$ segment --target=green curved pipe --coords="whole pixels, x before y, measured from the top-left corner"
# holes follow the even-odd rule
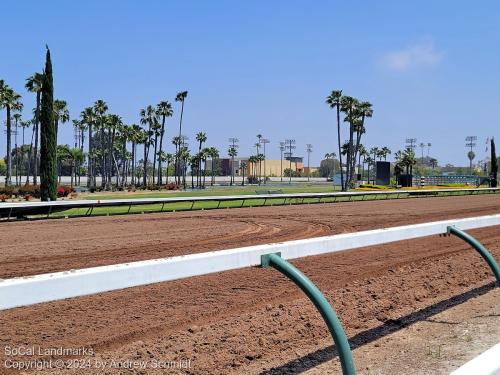
[[[493,272],[495,276],[497,281],[497,285],[500,286],[500,268],[494,257],[492,255],[479,241],[472,236],[465,232],[453,226],[447,226],[447,234],[452,234],[462,239],[470,245],[479,252],[479,253],[487,263]]]
[[[353,359],[348,340],[340,322],[331,306],[318,288],[301,272],[295,267],[284,259],[278,254],[267,254],[262,256],[261,261],[261,266],[266,267],[271,266],[292,280],[307,296],[313,303],[319,311],[324,320],[327,325],[339,354],[340,361],[344,375],[355,375],[356,373]]]

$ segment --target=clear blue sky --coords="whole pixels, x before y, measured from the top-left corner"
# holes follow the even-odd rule
[[[498,109],[500,84],[500,3],[493,1],[363,1],[123,1],[87,1],[8,1],[2,6],[0,77],[23,96],[26,112],[34,106],[34,96],[24,90],[24,80],[34,72],[43,70],[45,43],[51,47],[53,61],[56,97],[67,101],[72,119],[97,99],[106,100],[111,112],[121,115],[126,123],[138,123],[140,108],[165,100],[173,101],[177,91],[188,90],[184,126],[193,143],[195,132],[207,131],[209,145],[214,145],[226,153],[228,136],[240,138],[240,156],[251,155],[258,132],[271,140],[268,150],[269,158],[279,158],[278,142],[288,137],[297,139],[297,154],[305,155],[305,143],[313,143],[312,164],[317,164],[324,154],[336,150],[334,114],[323,102],[331,89],[342,89],[345,93],[373,103],[375,116],[366,123],[365,146],[387,146],[394,151],[403,148],[405,137],[415,137],[420,141],[432,143],[431,154],[441,163],[467,164],[464,137],[469,134],[478,136],[477,160],[484,159],[486,137],[498,134]],[[178,126],[178,105],[166,133],[170,140]],[[72,129],[70,123],[62,126],[61,141],[72,143]],[[1,136],[0,153],[5,154],[5,139]],[[0,111],[2,127],[6,111]]]

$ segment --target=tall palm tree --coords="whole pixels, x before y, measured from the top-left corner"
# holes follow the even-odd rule
[[[70,148],[68,154],[67,152],[67,156],[71,163],[71,188],[73,188],[74,184],[74,179],[76,179],[76,166],[80,164],[83,160],[84,159],[84,155],[82,151],[79,147],[74,147],[76,148]]]
[[[330,107],[332,109],[336,109],[337,125],[337,132],[338,150],[340,167],[341,179],[341,188],[343,192],[345,190],[344,185],[344,178],[342,166],[341,134],[340,125],[340,103],[342,96],[342,90],[333,90],[329,96],[327,97],[326,102]]]
[[[15,135],[15,144],[14,148],[15,152],[15,156],[16,176],[16,186],[20,186],[20,163],[19,148],[17,140],[18,130],[18,128],[20,124],[22,116],[21,113],[18,112],[13,115],[15,131],[14,133]]]
[[[344,120],[348,124],[349,128],[349,134],[346,171],[346,184],[345,188],[347,189],[352,186],[352,176],[353,178],[352,164],[354,156],[354,134],[357,126],[360,125],[356,122],[359,118],[360,114],[357,108],[359,106],[359,102],[356,98],[349,96],[342,96],[340,103],[341,107],[341,111],[345,113],[346,116]]]
[[[245,176],[245,171],[248,165],[246,162],[242,162],[240,165],[240,168],[242,172],[242,184],[240,185],[244,186]]]
[[[234,147],[230,147],[228,151],[228,154],[231,158],[231,175],[230,184],[232,187],[234,180],[234,157],[237,156],[237,149]]]
[[[206,133],[202,132],[200,132],[196,134],[196,140],[199,142],[198,157],[197,174],[197,187],[201,187],[201,173],[202,147],[203,143],[207,141],[207,137]]]
[[[93,107],[86,107],[80,114],[80,123],[86,124],[88,131],[88,143],[87,182],[87,186],[95,188],[96,184],[95,177],[95,165],[93,144],[94,139],[93,134],[93,126],[95,125],[96,117]]]
[[[384,160],[385,161],[387,160],[387,156],[391,154],[391,150],[386,146],[385,146],[381,148]]]
[[[181,116],[179,122],[179,138],[182,139],[182,120],[184,113],[184,103],[186,100],[188,93],[187,91],[179,91],[175,97],[175,101],[177,102],[181,102]],[[177,177],[178,171],[179,168],[180,170],[179,160],[177,160],[175,164],[175,174]],[[179,184],[180,182],[180,176],[179,178]]]
[[[215,173],[217,166],[217,160],[219,157],[219,153],[218,149],[214,147],[210,147],[211,167],[211,186],[213,186],[215,182]]]
[[[23,168],[25,168],[26,172],[26,176],[29,181],[30,169],[30,160],[29,160],[31,156],[31,148],[32,144],[28,149],[28,158],[27,165],[26,167],[24,155],[25,151],[25,130],[31,126],[31,121],[27,120],[29,121],[21,121],[20,125],[22,129],[22,152],[21,156]],[[29,182],[24,183],[28,185]]]
[[[100,143],[102,152],[101,155],[101,186],[104,187],[105,185],[106,157],[106,154],[104,149],[105,141],[106,116],[106,113],[108,109],[107,103],[102,100],[97,100],[94,104],[93,108],[96,120],[96,131],[100,131]]]
[[[137,144],[140,144],[145,137],[144,136],[143,130],[140,126],[136,124],[132,124],[131,127],[131,134],[130,139],[132,143],[132,171],[131,184],[134,186],[136,182],[136,154],[137,156],[136,148]]]
[[[57,143],[57,139],[59,122],[64,123],[68,122],[70,118],[69,112],[66,101],[62,100],[55,99],[53,103],[54,113],[54,119],[56,135],[56,141]]]
[[[6,112],[7,138],[7,171],[6,176],[5,185],[10,185],[11,183],[12,170],[11,147],[11,137],[12,133],[11,124],[11,110],[21,110],[23,106],[21,102],[20,103],[21,96],[12,89],[1,80],[0,83],[0,108],[5,108]]]
[[[151,105],[149,105],[145,108],[140,110],[140,117],[141,117],[140,121],[142,125],[147,125],[147,138],[144,144],[143,170],[143,186],[146,187],[147,185],[147,163],[149,154],[149,150],[152,140],[151,140],[153,133],[152,127],[155,126],[156,120],[157,121],[155,108]]]
[[[159,156],[163,151],[163,140],[165,132],[166,118],[173,116],[173,109],[171,104],[167,101],[161,101],[157,106],[157,114],[162,118],[161,124],[160,135],[159,152]],[[158,185],[162,185],[162,163],[163,159],[158,156]]]
[[[41,100],[41,94],[43,77],[43,73],[35,73],[26,79],[25,87],[29,92],[36,93],[36,104],[34,118],[33,128],[34,136],[34,152],[33,175],[33,181],[34,185],[37,185],[38,171],[38,155],[39,133],[40,110]],[[29,180],[26,181],[29,183]]]
[[[356,143],[354,150],[354,154],[352,162],[351,170],[351,174],[354,174],[355,165],[358,155],[360,151],[361,139],[362,136],[365,132],[365,118],[371,118],[373,114],[372,104],[366,101],[364,101],[359,103],[356,109],[357,114],[360,118],[356,119],[355,125]]]
[[[166,174],[166,182],[168,185],[169,170],[170,164],[173,162],[174,158],[172,154],[170,153],[166,153],[165,156],[165,162],[167,163]]]

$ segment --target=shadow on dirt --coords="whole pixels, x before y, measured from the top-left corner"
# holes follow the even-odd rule
[[[471,298],[485,294],[496,287],[495,281],[481,287],[476,288],[464,293],[450,298],[407,315],[395,320],[393,319],[388,320],[382,325],[362,332],[348,339],[352,349],[362,346],[406,327],[415,322],[425,320],[445,310],[465,302]],[[298,374],[304,372],[335,358],[338,354],[332,345],[291,361],[281,366],[266,370],[259,375]]]

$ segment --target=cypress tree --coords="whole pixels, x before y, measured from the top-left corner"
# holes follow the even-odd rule
[[[491,187],[497,187],[497,182],[498,164],[495,147],[495,143],[493,137],[491,140],[491,169],[490,173],[491,183]]]
[[[57,187],[56,136],[53,108],[53,87],[52,66],[51,62],[50,51],[47,46],[45,67],[42,84],[40,120],[41,130],[41,145],[40,156],[41,160],[40,169],[40,176],[41,184],[40,189],[42,201],[55,201],[57,198]]]

